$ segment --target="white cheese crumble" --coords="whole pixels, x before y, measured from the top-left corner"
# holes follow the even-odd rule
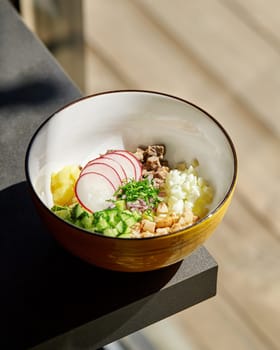
[[[198,176],[197,170],[191,165],[184,170],[173,169],[168,173],[165,184],[166,199],[170,212],[174,212],[179,215],[183,213],[186,208],[188,208],[192,210],[194,214],[200,217],[204,216],[208,210],[208,206],[211,202],[213,198],[213,190],[210,186],[202,177]]]

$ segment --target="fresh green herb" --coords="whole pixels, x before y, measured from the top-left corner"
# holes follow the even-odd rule
[[[152,181],[147,178],[140,181],[131,180],[118,188],[114,195],[117,200],[123,199],[128,203],[132,202],[132,203],[140,200],[144,201],[146,205],[150,208],[155,207],[160,201],[158,196],[159,192],[159,189],[155,188]]]

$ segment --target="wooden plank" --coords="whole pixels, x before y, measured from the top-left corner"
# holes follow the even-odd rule
[[[102,58],[92,48],[85,48],[85,72],[86,70],[85,79],[85,94],[87,95],[97,93],[108,90],[116,90],[123,89],[127,88],[127,84],[124,80],[119,78],[118,74],[108,68],[108,67]]]
[[[250,328],[246,322],[232,307],[223,297],[220,293],[218,297],[209,300],[190,309],[186,312],[182,312],[176,315],[173,322],[174,326],[181,330],[186,329],[188,334],[192,334],[192,338],[199,344],[199,350],[209,350],[223,349],[232,350],[246,350],[251,349],[258,350],[262,350],[266,348],[266,343],[259,339],[256,333]]]
[[[269,0],[265,1],[259,0],[248,0],[245,2],[241,0],[219,0],[236,14],[239,18],[243,20],[246,25],[249,26],[260,35],[264,37],[271,45],[275,50],[279,50],[280,34],[280,26],[279,17],[280,5],[278,0]]]
[[[214,236],[208,241],[206,245],[210,251],[214,254],[220,264],[220,276],[223,282],[221,287],[234,301],[235,305],[243,311],[254,327],[258,329],[258,333],[266,339],[277,349],[280,340],[279,327],[280,303],[279,304],[280,281],[280,256],[279,241],[267,234],[267,229],[265,224],[261,225],[254,215],[251,214],[237,197],[233,202],[231,207],[230,214],[226,218],[224,225],[219,228]]]
[[[141,332],[149,341],[152,345],[153,349],[168,350],[202,350],[201,342],[193,341],[193,335],[191,329],[185,326],[184,320],[181,320],[177,317],[182,313],[180,313],[175,316],[170,317],[164,320],[154,324],[142,330]],[[143,345],[142,348],[144,350]]]
[[[85,17],[86,27],[86,39],[89,46],[97,47],[109,64],[117,69],[120,76],[125,77],[127,87],[131,88],[135,87],[139,88],[160,90],[183,97],[196,103],[207,110],[222,123],[229,132],[233,139],[238,151],[239,163],[239,183],[250,205],[255,208],[261,218],[266,217],[276,235],[280,233],[280,222],[276,220],[270,221],[271,216],[277,218],[280,212],[280,206],[279,201],[271,201],[272,195],[276,198],[280,195],[280,187],[275,185],[279,182],[279,163],[274,160],[278,158],[279,141],[268,131],[264,129],[262,124],[257,123],[254,117],[229,91],[224,89],[208,72],[211,67],[204,69],[191,57],[187,55],[173,42],[167,37],[128,1],[123,0],[119,1],[117,8],[113,0],[102,1],[96,0],[85,3],[86,7],[85,14],[95,14],[95,21],[92,21],[92,15]],[[108,31],[108,25],[111,21],[116,29],[112,31]],[[268,185],[268,170],[270,180]],[[171,65],[173,70],[167,69]]]
[[[250,120],[248,113],[237,104],[233,102],[229,102],[214,110],[214,116],[224,124],[232,136],[237,148],[239,163],[239,170],[238,187],[242,195],[255,213],[259,220],[266,223],[269,233],[280,238],[280,204],[278,198],[280,198],[280,187],[278,183],[280,175],[279,153],[280,145],[279,141],[273,138],[261,128]]]
[[[201,76],[197,79],[196,75],[191,73],[192,66],[188,66],[185,62],[185,57],[179,54],[178,50],[175,45],[171,45],[166,39],[164,35],[157,31],[147,18],[138,11],[131,1],[121,0],[118,3],[113,0],[99,1],[101,0],[95,0],[84,2],[85,24],[85,39],[89,46],[98,47],[98,50],[103,52],[112,66],[116,67],[124,76],[128,76],[133,83],[128,87],[132,88],[135,87],[145,89],[158,90],[162,90],[169,93],[178,94],[192,99],[195,95],[196,85],[201,91]],[[86,16],[87,13],[95,14],[93,22],[92,15]],[[205,89],[205,94],[211,95],[211,92]],[[108,23],[110,23],[110,28],[114,28],[114,30],[108,30]]]
[[[20,2],[20,11],[23,19],[25,23],[30,30],[35,33],[36,31],[36,24],[34,9],[34,0],[26,0]]]
[[[202,0],[187,2],[183,0],[176,0],[176,4],[167,0],[160,0],[160,7],[159,1],[149,0],[140,0],[134,2],[144,8],[152,19],[158,22],[171,33],[173,37],[180,41],[184,48],[192,51],[201,65],[210,67],[219,83],[227,86],[237,95],[242,103],[246,105],[279,137],[280,133],[280,120],[276,116],[280,106],[280,100],[276,98],[280,83],[280,72],[274,68],[280,65],[280,56],[266,41],[247,26],[230,10],[217,0],[210,0],[206,2]]]

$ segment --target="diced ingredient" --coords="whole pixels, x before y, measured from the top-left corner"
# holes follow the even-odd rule
[[[138,210],[143,212],[149,209],[154,209],[160,201],[159,195],[159,190],[154,187],[152,181],[147,178],[140,181],[136,181],[134,180],[130,181],[119,187],[114,196],[118,199],[125,199],[128,208],[132,210]]]
[[[56,173],[51,174],[51,190],[53,197],[53,201],[55,205],[59,205],[63,206],[70,205],[76,202],[75,194],[74,190],[75,184],[80,174],[80,168],[75,165],[66,166]]]
[[[120,236],[130,234],[131,228],[141,217],[140,215],[136,215],[128,211],[122,211],[116,208],[111,208],[113,209],[108,209],[94,214],[94,219],[93,224],[96,230],[96,232],[100,232],[106,235],[111,236]]]
[[[155,187],[160,188],[163,184],[169,171],[168,162],[164,157],[166,150],[164,145],[150,145],[146,147],[138,147],[134,154],[137,159],[141,162],[142,166],[142,176],[147,177],[153,178]]]
[[[173,212],[180,215],[184,212],[186,208],[191,209],[196,216],[203,217],[207,213],[208,209],[208,205],[212,202],[213,196],[213,189],[209,185],[203,178],[198,176],[197,170],[191,165],[184,170],[180,170],[176,169],[170,170],[166,178],[165,185],[165,189],[168,207],[170,212]]]
[[[86,229],[93,232],[98,232],[108,236],[125,238],[130,236],[131,232],[131,228],[141,219],[141,215],[139,213],[126,210],[119,209],[119,204],[114,208],[109,208],[104,210],[91,213],[87,211],[78,203],[70,207],[52,206],[52,211],[56,213],[59,217],[75,225]]]
[[[198,175],[199,162],[195,159],[188,165],[182,160],[171,170],[165,157],[166,150],[164,145],[150,145],[137,148],[136,152],[132,153],[125,150],[111,150],[97,158],[89,161],[82,170],[77,166],[66,167],[56,174],[52,174],[51,186],[54,202],[52,209],[60,218],[91,232],[98,232],[109,237],[134,238],[150,237],[172,233],[190,226],[207,214],[209,206],[213,199],[214,194],[213,189],[203,178]]]

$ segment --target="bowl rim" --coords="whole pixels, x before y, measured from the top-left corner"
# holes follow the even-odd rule
[[[235,187],[237,181],[238,165],[237,154],[236,149],[232,140],[225,128],[215,118],[202,108],[197,105],[196,104],[185,99],[168,93],[151,90],[139,89],[121,89],[119,90],[108,90],[92,94],[90,94],[80,97],[69,102],[56,110],[41,123],[31,138],[27,147],[25,156],[24,165],[25,173],[28,184],[36,198],[51,215],[58,220],[82,233],[83,233],[93,236],[98,236],[106,239],[134,241],[138,241],[154,239],[162,239],[177,235],[190,229],[198,226],[208,220],[221,209],[232,193]],[[40,131],[55,115],[73,105],[83,101],[89,99],[103,95],[115,94],[119,94],[121,93],[135,93],[156,95],[173,99],[191,106],[199,110],[217,126],[222,132],[226,138],[231,150],[233,159],[233,176],[229,187],[225,195],[215,208],[210,211],[202,218],[193,224],[176,231],[163,235],[138,238],[134,237],[131,238],[127,237],[126,238],[106,236],[100,233],[84,229],[64,220],[51,211],[49,207],[41,200],[34,187],[30,177],[28,163],[29,165],[30,154],[33,144]]]

